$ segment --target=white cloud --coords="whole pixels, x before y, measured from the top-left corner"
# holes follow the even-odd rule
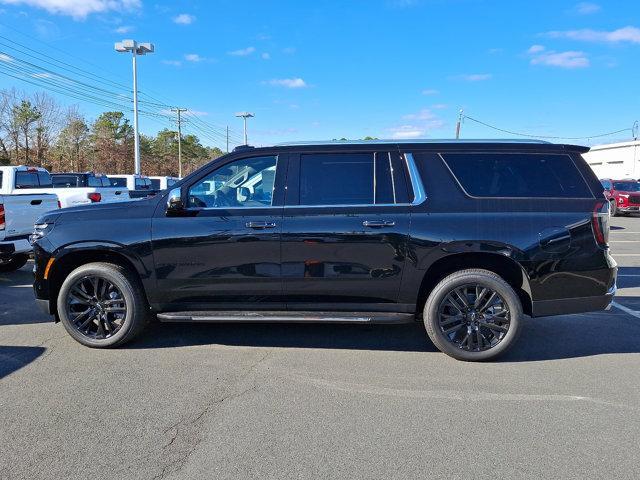
[[[430,108],[434,110],[440,110],[448,108],[448,105],[444,104],[434,104],[433,106],[432,104]]]
[[[269,53],[267,52],[265,52],[261,54],[261,58],[265,60],[267,60],[271,59],[271,57]]]
[[[411,125],[403,125],[391,129],[391,137],[394,139],[412,139],[419,138],[424,136],[427,130]]]
[[[301,78],[287,78],[283,79],[273,79],[266,83],[270,85],[275,86],[280,86],[293,89],[300,88],[304,88],[308,86],[305,81]]]
[[[131,32],[135,29],[134,28],[133,26],[121,26],[113,30],[116,32],[114,33],[125,34]]]
[[[173,66],[178,67],[182,65],[182,62],[178,60],[162,60],[163,65],[164,64]]]
[[[470,82],[475,82],[484,81],[488,80],[492,78],[492,74],[485,73],[483,74],[467,74],[459,75],[453,78]]]
[[[31,74],[32,77],[37,78],[42,78],[46,79],[51,78],[55,75],[45,72],[41,72],[43,73],[37,73]]]
[[[435,89],[425,89],[421,91],[422,95],[426,95],[428,96],[435,95],[439,94],[439,91]]]
[[[528,52],[531,57],[530,63],[533,65],[545,65],[569,69],[589,67],[590,61],[584,52],[580,51],[572,51],[558,52],[551,50],[547,51],[543,45],[534,45],[528,49]]]
[[[437,117],[436,116],[436,115],[428,109],[422,109],[417,113],[404,115],[402,118],[405,120],[431,120]]]
[[[77,20],[83,20],[89,15],[95,13],[103,13],[111,11],[129,11],[141,8],[141,0],[0,0],[0,3],[11,5],[24,5],[45,10],[52,14],[58,14],[70,16]]]
[[[204,60],[200,55],[193,53],[189,54],[187,54],[184,56],[186,61],[193,62],[200,62]]]
[[[251,46],[249,47],[228,52],[229,55],[236,56],[246,56],[250,55],[255,52],[255,48]]]
[[[592,42],[615,43],[622,43],[624,42],[640,44],[640,29],[632,26],[625,27],[611,31],[601,31],[589,29],[562,31],[554,31],[548,32],[544,35],[551,38],[565,38],[575,40]]]
[[[292,54],[296,53],[296,48],[294,47],[287,47],[282,50],[282,52],[285,54]]]
[[[196,18],[195,16],[190,14],[183,13],[178,15],[173,18],[173,22],[180,25],[189,25],[195,22]]]
[[[0,62],[11,63],[13,60],[14,59],[10,56],[6,54],[2,53],[0,53]]]
[[[600,5],[590,2],[582,2],[575,5],[575,10],[578,14],[583,15],[587,15],[596,13],[601,10]]]

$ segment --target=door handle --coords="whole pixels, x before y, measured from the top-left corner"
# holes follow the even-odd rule
[[[362,225],[365,227],[372,228],[376,228],[391,227],[395,226],[395,222],[386,220],[374,221],[367,220],[362,222]]]
[[[257,229],[264,229],[273,228],[277,227],[275,222],[259,222],[251,221],[246,223],[246,227],[248,228]]]
[[[42,200],[33,200],[29,203],[32,205],[40,205],[42,202]]]

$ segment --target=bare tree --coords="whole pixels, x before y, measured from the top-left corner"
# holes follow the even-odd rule
[[[31,134],[31,127],[40,119],[41,115],[40,113],[30,100],[22,100],[19,105],[14,106],[12,111],[13,115],[13,121],[19,131],[23,136],[24,140],[25,162],[29,164],[29,141]],[[19,144],[19,138],[17,143]]]

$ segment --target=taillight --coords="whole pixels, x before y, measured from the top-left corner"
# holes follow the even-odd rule
[[[0,204],[0,230],[4,230],[6,225],[5,214],[5,209],[3,204]]]
[[[603,202],[597,202],[594,208],[592,216],[592,225],[595,239],[598,245],[604,247],[608,247],[608,242],[610,226],[610,206],[609,202],[605,201]]]
[[[97,192],[92,192],[94,193],[88,193],[88,198],[92,203],[96,203],[101,201],[101,194]]]

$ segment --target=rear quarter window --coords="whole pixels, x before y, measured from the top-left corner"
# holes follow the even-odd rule
[[[110,180],[111,185],[117,187],[125,187],[127,186],[127,182],[126,178],[122,177],[111,177]]]
[[[441,155],[454,176],[467,194],[477,197],[526,198],[594,198],[586,182],[570,156],[561,154],[501,153],[447,153]]]

